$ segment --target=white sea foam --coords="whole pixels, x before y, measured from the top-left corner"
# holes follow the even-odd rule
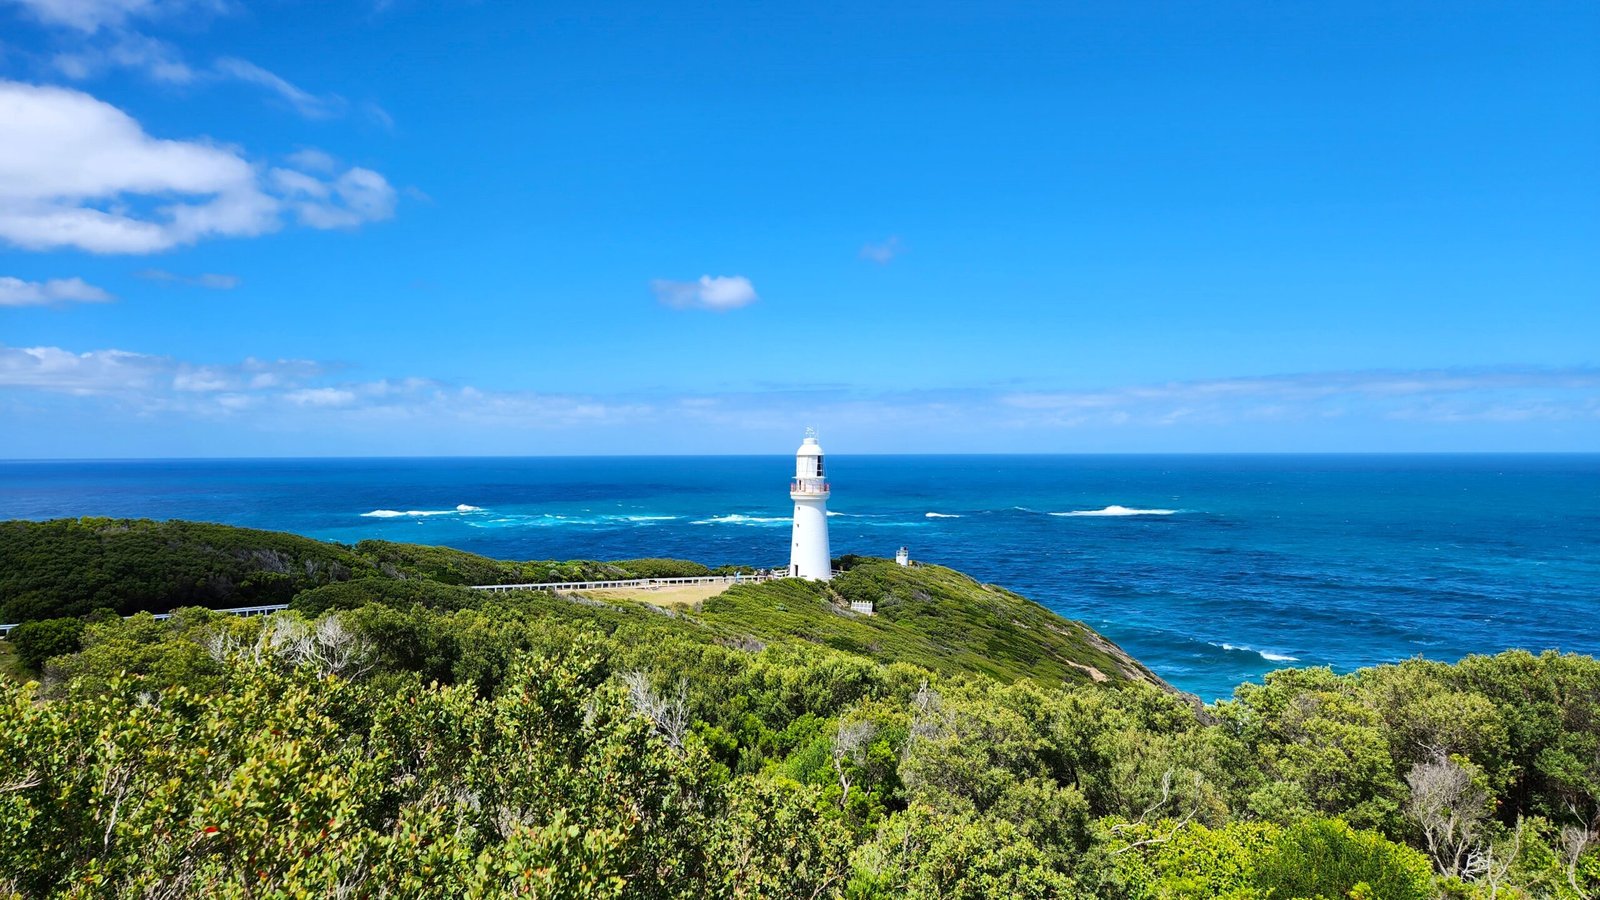
[[[1265,660],[1273,662],[1296,662],[1300,659],[1295,656],[1256,649],[1246,646],[1233,645],[1228,643],[1220,643],[1212,646],[1218,646],[1225,650],[1241,652],[1253,652]]]
[[[962,516],[958,514],[949,514],[929,511],[924,514],[925,518],[935,519],[936,518],[959,518]]]
[[[481,507],[465,504],[459,504],[456,508],[456,512],[469,512],[482,511]]]
[[[499,514],[491,517],[475,516],[465,519],[465,524],[475,528],[494,529],[517,528],[544,528],[570,526],[630,526],[648,527],[662,521],[676,520],[682,517],[669,515],[631,514],[602,514],[570,515],[550,513],[538,513],[518,514]]]
[[[463,512],[478,511],[479,507],[468,507],[464,505],[452,510],[412,510],[400,511],[388,509],[380,509],[360,514],[364,517],[381,518],[416,517],[426,517],[444,515],[451,515]]]
[[[1112,505],[1096,510],[1080,510],[1065,512],[1051,512],[1051,516],[1074,517],[1117,517],[1151,515],[1157,515],[1162,516],[1175,514],[1178,510],[1171,509],[1145,508],[1131,508],[1118,505]]]
[[[788,523],[792,521],[790,517],[768,517],[750,516],[739,514],[729,514],[695,521],[691,524],[702,525],[728,524],[741,525],[768,526]]]

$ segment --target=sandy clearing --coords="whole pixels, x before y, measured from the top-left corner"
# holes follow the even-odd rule
[[[660,606],[671,607],[689,606],[720,594],[730,587],[730,583],[705,583],[701,584],[674,585],[644,588],[621,588],[588,590],[576,592],[581,596],[599,600],[622,599],[646,602]]]

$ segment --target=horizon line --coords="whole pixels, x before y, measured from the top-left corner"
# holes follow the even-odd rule
[[[828,455],[832,457],[1020,457],[1255,457],[1280,456],[1316,457],[1435,456],[1522,456],[1569,457],[1600,456],[1600,449],[1592,450],[1252,450],[1190,451],[955,451],[931,452],[866,451]],[[790,453],[684,453],[432,454],[364,454],[297,456],[291,455],[255,456],[17,457],[0,457],[0,464],[52,463],[223,462],[413,460],[627,459],[788,458]]]

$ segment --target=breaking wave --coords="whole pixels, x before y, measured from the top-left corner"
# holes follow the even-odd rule
[[[925,513],[923,517],[932,519],[941,518],[959,518],[962,516],[958,514],[949,514],[929,511]]]
[[[543,528],[567,526],[633,526],[644,527],[653,526],[660,522],[676,520],[682,517],[671,515],[635,514],[565,514],[541,513],[537,514],[506,514],[490,518],[476,517],[466,523],[472,527],[492,529],[515,528]]]
[[[1131,508],[1118,505],[1112,505],[1096,510],[1080,510],[1065,512],[1051,512],[1051,516],[1072,517],[1117,517],[1151,515],[1165,516],[1175,514],[1179,510],[1152,508]]]
[[[1297,662],[1300,658],[1290,655],[1261,650],[1245,646],[1240,646],[1227,643],[1212,644],[1228,651],[1255,653],[1263,659],[1272,662]]]
[[[455,509],[439,510],[409,510],[403,511],[388,509],[379,509],[360,514],[362,517],[379,518],[423,517],[457,514],[482,511],[482,507],[460,504]]]
[[[692,521],[692,524],[701,525],[731,524],[736,525],[759,526],[769,526],[787,524],[793,521],[790,516],[772,517],[750,516],[739,514],[731,514]]]

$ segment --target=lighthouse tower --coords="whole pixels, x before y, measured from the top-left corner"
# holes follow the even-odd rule
[[[791,497],[795,503],[793,519],[790,576],[827,582],[831,577],[831,560],[829,544],[826,505],[830,492],[824,469],[824,456],[813,429],[808,428],[802,444],[797,452],[795,477],[791,484]]]

